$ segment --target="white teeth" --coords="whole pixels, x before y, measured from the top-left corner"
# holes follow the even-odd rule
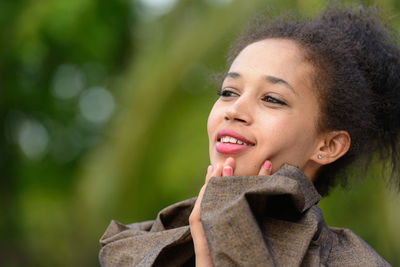
[[[225,143],[229,143],[236,144],[236,143],[240,145],[248,145],[248,144],[242,141],[238,140],[235,138],[228,136],[223,136],[225,137],[221,137],[220,142]]]

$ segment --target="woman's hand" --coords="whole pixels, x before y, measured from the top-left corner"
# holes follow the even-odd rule
[[[212,177],[229,176],[234,175],[235,161],[233,158],[229,157],[222,165],[218,164],[215,166],[208,166],[205,182],[203,186],[200,191],[189,219],[190,228],[194,246],[196,261],[196,267],[204,267],[213,266],[208,246],[203,227],[201,223],[200,216],[200,205],[207,185],[210,178]],[[259,171],[258,175],[270,175],[272,170],[271,166],[271,162],[267,160],[263,165]]]

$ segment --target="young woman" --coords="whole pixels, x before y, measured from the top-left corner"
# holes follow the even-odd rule
[[[328,8],[320,17],[302,21],[287,17],[268,22],[260,20],[240,38],[231,54],[230,67],[225,76],[216,102],[209,115],[208,128],[210,160],[205,183],[196,199],[190,199],[173,205],[161,211],[155,221],[126,225],[112,222],[101,240],[100,262],[104,266],[242,266],[313,266],[317,265],[368,266],[389,266],[387,262],[350,230],[327,227],[316,203],[340,180],[346,180],[346,170],[353,163],[366,165],[376,155],[388,163],[394,183],[399,184],[398,144],[400,121],[400,53],[391,33],[380,20],[374,8],[358,8]]]

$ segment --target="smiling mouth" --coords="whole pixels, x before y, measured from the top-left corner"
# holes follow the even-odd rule
[[[244,151],[249,149],[254,146],[255,146],[255,144],[239,134],[233,131],[225,130],[223,130],[219,132],[215,148],[218,153],[225,154],[236,154]]]
[[[222,137],[217,140],[217,141],[222,143],[225,144],[232,144],[248,146],[254,146],[255,144],[249,142],[245,142],[241,140],[239,140],[233,137],[229,136],[222,136]]]

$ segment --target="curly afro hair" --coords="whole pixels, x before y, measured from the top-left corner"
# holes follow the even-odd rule
[[[298,18],[292,15],[286,15],[270,20],[263,17],[257,17],[233,46],[229,54],[229,63],[249,44],[269,38],[283,38],[295,41],[304,51],[305,59],[314,65],[315,73],[313,79],[321,110],[318,125],[319,131],[344,130],[350,134],[352,142],[349,151],[342,157],[336,161],[321,168],[314,183],[320,194],[327,195],[330,189],[338,183],[345,185],[347,181],[349,167],[356,161],[364,174],[373,158],[378,155],[384,164],[390,179],[400,189],[400,156],[399,147],[400,113],[400,51],[397,45],[394,32],[383,22],[377,7],[353,6],[348,7],[330,6],[318,17],[305,19]]]

